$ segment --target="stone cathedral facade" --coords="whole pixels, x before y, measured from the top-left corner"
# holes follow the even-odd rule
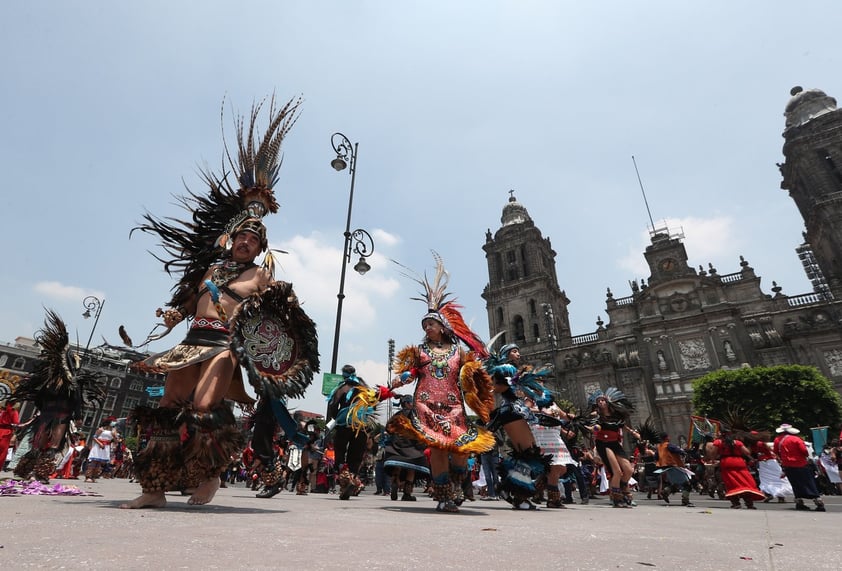
[[[598,321],[596,331],[574,335],[570,329],[567,297],[558,282],[552,244],[534,224],[526,208],[512,195],[503,209],[500,229],[487,232],[484,246],[490,279],[482,294],[486,302],[490,336],[506,331],[496,344],[516,342],[529,363],[555,363],[554,390],[563,398],[583,406],[590,392],[616,385],[635,402],[634,423],[650,417],[677,442],[689,432],[693,380],[717,369],[788,364],[815,365],[842,393],[842,112],[825,92],[794,87],[786,107],[781,187],[791,195],[806,225],[802,243],[795,249],[814,287],[812,292],[791,296],[784,295],[774,281],[770,294],[761,290],[760,279],[748,262],[739,255],[739,266],[722,273],[712,266],[695,268],[690,264],[681,236],[663,228],[650,230],[651,242],[643,253],[651,274],[639,284],[632,282],[631,295],[616,298],[608,288],[605,303],[608,322]]]

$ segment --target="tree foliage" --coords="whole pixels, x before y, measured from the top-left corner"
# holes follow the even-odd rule
[[[693,383],[694,390],[693,403],[696,414],[716,419],[726,419],[736,411],[746,419],[751,428],[758,430],[772,430],[784,422],[798,427],[808,434],[811,427],[828,426],[833,435],[842,423],[842,400],[830,381],[814,367],[798,365],[769,367],[757,367],[734,370],[720,370],[696,379]]]

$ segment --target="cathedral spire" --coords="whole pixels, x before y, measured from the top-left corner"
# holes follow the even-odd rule
[[[504,206],[501,221],[502,226],[506,226],[531,221],[531,218],[528,212],[524,206],[518,202],[514,195],[514,190],[509,191],[510,196],[506,205]]]

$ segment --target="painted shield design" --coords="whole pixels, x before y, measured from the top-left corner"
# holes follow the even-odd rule
[[[241,364],[247,371],[250,383],[258,393],[275,398],[289,396],[303,396],[305,390],[312,383],[313,375],[319,370],[318,345],[315,324],[301,308],[290,284],[286,282],[276,282],[261,293],[250,296],[243,301],[233,315],[231,345]]]

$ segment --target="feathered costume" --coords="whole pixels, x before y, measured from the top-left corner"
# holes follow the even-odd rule
[[[374,409],[379,401],[376,392],[368,387],[364,380],[356,375],[355,367],[346,364],[342,369],[343,381],[334,388],[327,398],[326,420],[334,427],[334,441],[335,463],[338,472],[339,500],[348,500],[358,487],[360,470],[366,448],[368,430],[374,426]]]
[[[518,395],[518,390],[530,397],[541,409],[553,403],[551,393],[538,382],[552,371],[551,366],[546,366],[536,369],[526,366],[519,369],[508,360],[509,353],[517,347],[510,344],[501,348],[499,352],[489,351],[484,366],[494,382],[507,385],[506,390],[500,394],[502,402],[492,413],[488,429],[494,431],[516,422],[526,423],[533,434],[531,441],[532,445],[522,450],[511,447],[508,454],[500,463],[498,468],[500,483],[497,494],[518,509],[524,506],[534,507],[529,501],[543,484],[546,475],[549,471],[552,454],[545,454],[536,443],[534,425],[555,425],[557,434],[559,422],[547,415],[534,413]],[[556,485],[552,501],[560,503],[560,494]],[[558,442],[567,450],[559,435]]]
[[[92,372],[80,368],[79,356],[69,351],[69,337],[65,323],[54,311],[48,309],[44,326],[36,335],[36,340],[42,350],[41,357],[32,373],[20,381],[11,397],[12,402],[32,401],[40,412],[37,420],[26,429],[33,433],[32,448],[19,462],[14,471],[15,475],[26,479],[32,474],[43,483],[48,482],[49,477],[55,470],[56,455],[64,446],[70,421],[74,418],[80,418],[83,404],[96,403],[100,406],[105,397],[105,387]]]
[[[597,418],[593,435],[596,449],[607,470],[611,465],[607,450],[611,450],[615,457],[628,460],[628,455],[623,446],[623,429],[629,419],[630,414],[634,409],[632,403],[621,390],[615,387],[609,387],[604,392],[598,389],[588,396],[588,400],[592,413]],[[614,507],[630,507],[634,505],[633,496],[628,487],[628,482],[620,481],[620,488],[612,488],[610,492]],[[603,413],[598,406],[598,400],[604,398],[607,402],[607,413]]]
[[[177,315],[192,320],[186,339],[172,350],[150,357],[137,367],[152,372],[167,372],[195,365],[231,349],[245,368],[256,391],[270,402],[259,409],[271,419],[273,412],[282,424],[291,422],[282,398],[302,395],[319,367],[315,324],[304,314],[289,283],[273,282],[267,289],[243,298],[226,285],[255,266],[231,261],[230,247],[236,234],[246,231],[256,234],[264,251],[269,247],[262,217],[279,209],[273,189],[278,179],[282,142],[296,120],[300,99],[293,99],[278,107],[273,96],[268,105],[268,127],[258,142],[257,122],[266,101],[253,105],[248,119],[239,116],[236,121],[237,146],[236,161],[225,144],[225,161],[236,174],[238,189],[233,189],[226,171],[218,175],[205,168],[200,173],[209,190],[205,196],[190,191],[178,200],[191,214],[190,220],[160,219],[146,213],[143,224],[134,229],[157,235],[168,258],[156,256],[169,274],[181,273],[166,311],[158,310],[159,315]],[[138,455],[135,465],[144,493],[187,488],[218,474],[243,443],[232,412],[222,401],[207,411],[195,411],[188,402],[178,408],[138,408],[135,414],[150,438],[148,446]],[[226,398],[250,405],[253,401],[244,390],[240,367],[236,367]],[[218,314],[190,316],[187,307],[207,293]],[[232,316],[228,316],[220,300],[222,294],[238,303]],[[262,267],[272,276],[275,263],[270,250],[264,258]],[[189,439],[181,443],[178,431],[185,425]],[[273,462],[264,458],[264,468],[275,471]],[[150,335],[143,345],[168,333]],[[275,453],[263,450],[271,460]],[[284,429],[295,431],[294,423]],[[274,432],[274,420],[268,423]]]
[[[491,381],[480,360],[488,356],[485,344],[465,323],[456,304],[449,300],[450,295],[446,291],[448,276],[440,256],[433,254],[437,264],[435,277],[432,284],[426,279],[408,275],[424,288],[421,298],[411,298],[427,303],[428,312],[421,319],[432,319],[440,323],[452,343],[447,351],[437,350],[426,341],[420,345],[406,347],[398,352],[394,367],[400,379],[393,387],[415,382],[414,407],[406,416],[402,415],[391,424],[395,432],[416,440],[429,447],[459,454],[481,453],[492,449],[495,443],[493,434],[486,429],[469,423],[465,407],[466,403],[477,414],[483,423],[487,423],[493,404]],[[461,496],[459,482],[466,474],[454,472],[451,476],[455,482],[455,495],[451,496],[450,478],[446,475],[434,474],[434,494],[441,503],[454,499],[458,502]],[[469,346],[469,352],[459,346],[459,340]]]

